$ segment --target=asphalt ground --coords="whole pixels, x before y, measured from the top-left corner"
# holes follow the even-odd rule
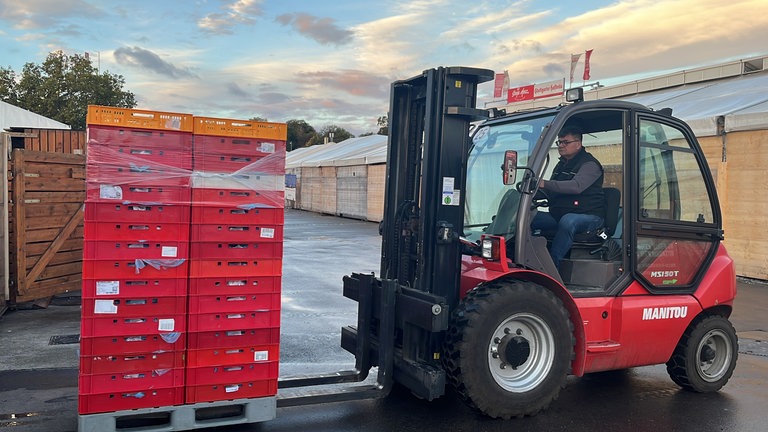
[[[452,392],[433,402],[421,401],[397,386],[387,398],[277,409],[277,418],[268,422],[211,429],[224,432],[247,431],[275,432],[308,429],[315,431],[417,431],[430,430],[453,431],[596,431],[761,431],[768,430],[766,424],[768,361],[768,287],[765,283],[740,279],[734,313],[731,318],[739,335],[740,355],[734,376],[720,392],[713,394],[696,394],[680,390],[668,377],[663,365],[569,378],[568,385],[548,410],[534,417],[507,421],[492,420],[476,414],[463,405]],[[286,214],[281,323],[281,376],[332,372],[351,368],[355,359],[339,347],[339,329],[356,321],[356,303],[342,297],[341,277],[352,272],[378,272],[380,244],[377,224],[287,209]],[[77,430],[77,371],[80,310],[79,296],[74,293],[56,297],[47,309],[24,308],[8,311],[0,320],[0,432],[69,432]]]

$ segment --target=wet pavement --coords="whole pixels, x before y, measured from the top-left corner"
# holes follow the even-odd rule
[[[433,402],[419,400],[397,385],[388,398],[278,409],[276,419],[263,423],[209,429],[222,432],[251,431],[275,432],[305,429],[315,431],[509,431],[697,431],[763,431],[767,429],[765,408],[768,404],[768,285],[741,279],[733,320],[739,336],[740,354],[735,373],[723,390],[714,394],[696,394],[680,390],[669,378],[663,365],[569,378],[568,385],[548,410],[534,417],[507,421],[493,420],[477,415],[465,406],[451,393]],[[339,328],[356,321],[356,304],[342,296],[341,276],[353,272],[378,272],[380,241],[377,224],[289,210],[286,217],[281,326],[281,375],[325,373],[351,368],[354,358],[339,347]],[[72,343],[79,330],[80,311],[78,296],[58,296],[47,309],[26,309],[11,311],[0,319],[0,432],[69,432],[77,430],[77,343]]]

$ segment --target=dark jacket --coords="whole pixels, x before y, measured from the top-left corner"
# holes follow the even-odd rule
[[[551,180],[556,181],[566,181],[572,179],[585,163],[590,162],[596,163],[600,170],[600,177],[579,194],[566,194],[554,192],[549,192],[549,212],[558,221],[565,213],[591,214],[605,218],[603,189],[602,189],[604,174],[602,164],[583,148],[570,160],[561,157],[553,172]]]

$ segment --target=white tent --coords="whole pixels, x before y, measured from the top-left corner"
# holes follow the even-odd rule
[[[2,101],[0,101],[0,131],[12,128],[30,128],[53,129],[70,129],[70,126],[37,114]]]

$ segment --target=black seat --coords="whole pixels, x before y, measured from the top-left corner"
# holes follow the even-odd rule
[[[571,249],[589,249],[589,255],[594,255],[599,253],[602,260],[607,261],[611,261],[617,258],[621,253],[621,248],[612,237],[616,232],[620,217],[620,213],[621,193],[619,189],[611,187],[603,187],[605,216],[603,226],[596,230],[576,234],[574,237],[574,243]]]

